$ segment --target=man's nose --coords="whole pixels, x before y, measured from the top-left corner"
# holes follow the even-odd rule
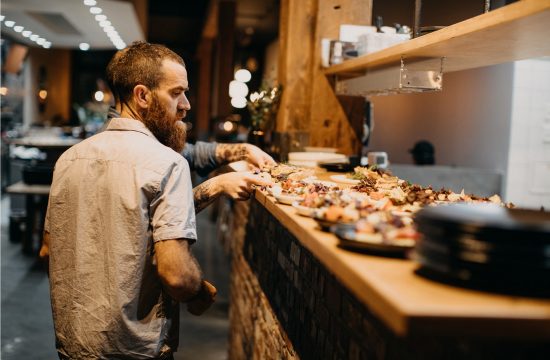
[[[184,96],[182,102],[178,103],[178,109],[183,110],[189,111],[191,108],[190,102],[188,100],[186,96]]]

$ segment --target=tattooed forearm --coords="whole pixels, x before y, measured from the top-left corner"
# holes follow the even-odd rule
[[[216,158],[217,162],[221,164],[223,163],[227,163],[246,159],[248,151],[245,144],[218,144],[216,148]]]
[[[220,194],[215,190],[215,187],[213,183],[215,179],[211,179],[204,182],[197,186],[193,190],[194,195],[194,199],[195,213],[197,214],[205,208],[215,200]]]

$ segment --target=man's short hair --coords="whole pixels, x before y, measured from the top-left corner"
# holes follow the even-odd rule
[[[162,62],[167,59],[178,63],[185,67],[183,59],[177,54],[163,45],[157,44],[153,44],[142,41],[136,41],[126,48],[117,52],[110,61],[107,67],[107,81],[117,102],[127,103],[130,99],[132,95],[134,87],[141,84],[152,90],[156,89],[162,79],[163,75],[161,71]]]

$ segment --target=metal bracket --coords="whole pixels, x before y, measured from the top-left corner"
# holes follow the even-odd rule
[[[357,96],[384,95],[404,93],[411,93],[441,91],[443,78],[443,66],[444,58],[434,58],[411,61],[407,61],[402,57],[399,67],[392,67],[370,70],[366,70],[365,75],[355,78],[342,80],[336,79],[335,90],[337,95],[353,95]]]

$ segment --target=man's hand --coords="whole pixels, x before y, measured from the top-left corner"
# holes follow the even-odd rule
[[[202,280],[200,289],[198,294],[187,303],[187,308],[188,312],[194,315],[198,316],[205,312],[215,301],[217,290],[212,284],[205,280]]]
[[[247,151],[247,156],[246,160],[260,169],[262,169],[267,166],[272,166],[276,165],[276,163],[271,156],[266,153],[259,148],[251,144],[245,144]]]
[[[255,166],[261,169],[267,166],[275,165],[276,164],[272,157],[257,147],[251,144],[242,143],[240,144],[218,144],[216,148],[216,158],[219,164],[223,164],[236,161],[246,160]]]
[[[235,200],[248,200],[257,186],[269,186],[273,183],[257,175],[252,174],[248,172],[232,172],[216,176],[204,182],[193,189],[194,195],[195,212],[198,213],[212,202],[218,197],[223,194]]]
[[[253,193],[256,187],[261,186],[267,186],[272,185],[272,182],[265,179],[257,175],[245,172],[234,172],[220,175],[215,178],[222,189],[223,194],[235,200],[248,200]]]

